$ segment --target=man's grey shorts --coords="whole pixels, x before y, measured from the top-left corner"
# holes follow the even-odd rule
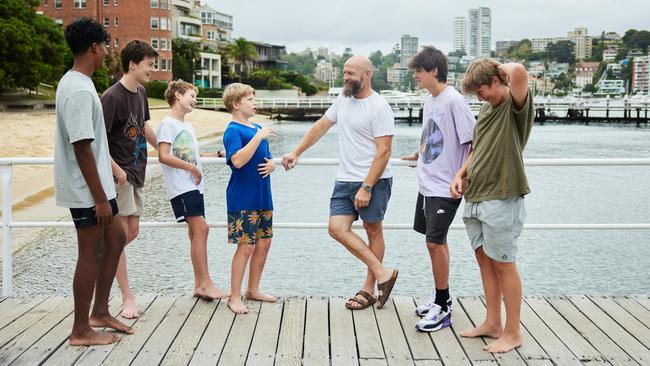
[[[118,216],[142,216],[144,207],[144,187],[136,187],[130,182],[128,181],[123,184],[116,184],[117,200],[119,211]]]
[[[474,203],[466,201],[463,218],[473,250],[477,250],[481,245],[486,255],[497,262],[514,262],[518,251],[517,240],[522,231],[526,215],[523,195],[508,199],[483,201]]]
[[[378,222],[383,221],[384,217],[391,194],[392,184],[392,178],[382,178],[373,187],[370,201],[368,206],[361,208],[357,211],[354,207],[355,196],[361,187],[362,182],[354,182],[336,181],[330,201],[330,216],[355,216],[355,221],[360,216],[363,221],[368,222]]]

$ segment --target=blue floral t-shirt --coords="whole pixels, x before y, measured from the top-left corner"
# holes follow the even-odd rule
[[[273,210],[270,176],[263,178],[258,171],[258,165],[265,163],[264,158],[272,159],[269,147],[268,140],[263,140],[248,163],[243,166],[239,169],[233,166],[231,159],[237,152],[249,143],[261,127],[260,125],[253,123],[253,127],[247,126],[237,122],[231,121],[225,130],[223,140],[226,152],[227,163],[231,169],[231,176],[226,190],[227,208],[228,213],[236,212],[246,210]]]

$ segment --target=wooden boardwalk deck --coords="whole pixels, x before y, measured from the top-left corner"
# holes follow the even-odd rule
[[[422,300],[409,297],[395,297],[381,310],[371,308],[353,312],[344,308],[344,298],[298,297],[286,298],[275,304],[247,302],[253,312],[244,316],[234,316],[223,302],[205,302],[186,296],[166,296],[146,295],[139,298],[143,316],[130,322],[136,331],[134,335],[122,337],[120,343],[98,347],[69,347],[67,338],[72,322],[73,303],[71,297],[14,298],[0,299],[0,365],[97,365],[302,365],[583,365],[587,364],[650,365],[650,299],[646,296],[601,297],[597,296],[526,296],[522,311],[522,328],[526,343],[514,352],[494,356],[481,350],[487,339],[462,339],[457,332],[482,321],[485,309],[483,300],[477,296],[456,298],[453,307],[454,326],[432,334],[418,333],[413,327],[418,318],[414,313],[416,303]],[[118,313],[120,303],[114,298],[111,309]]]

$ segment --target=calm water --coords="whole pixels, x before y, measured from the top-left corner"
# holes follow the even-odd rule
[[[650,293],[650,230],[550,231],[529,231],[521,235],[518,262],[526,293],[580,293],[599,294]],[[570,167],[560,168],[530,167],[527,171],[532,191],[526,198],[528,223],[650,223],[650,167]],[[327,235],[325,230],[277,229],[262,282],[263,288],[277,295],[345,295],[354,293],[362,283],[366,272],[363,265]],[[650,157],[650,130],[612,127],[547,125],[535,126],[525,154],[527,158],[577,158]],[[191,291],[193,282],[186,229],[142,229],[139,238],[127,248],[131,284],[138,292],[186,293]],[[76,254],[74,230],[47,230],[32,246],[15,257],[15,290],[21,295],[48,293],[70,293]],[[288,173],[279,169],[272,177],[276,222],[327,222],[329,197],[333,186],[336,167],[300,166]],[[401,269],[395,292],[406,295],[427,295],[432,285],[431,271],[423,236],[410,230],[386,231],[386,265]],[[479,273],[465,231],[450,231],[449,239],[451,255],[451,292],[457,295],[481,294]],[[385,223],[411,223],[417,191],[415,169],[394,166],[394,187]],[[209,221],[225,221],[225,189],[230,174],[227,166],[206,166],[206,214]],[[235,248],[227,244],[225,229],[212,229],[209,238],[209,261],[211,274],[218,286],[229,288],[230,260]],[[172,213],[158,168],[154,168],[145,190],[147,198],[144,221],[172,221]],[[279,136],[271,142],[271,149],[276,158],[293,147],[311,124],[287,122],[276,125]],[[420,131],[419,126],[400,126],[394,141],[394,158],[408,154],[418,146]],[[336,157],[338,152],[336,131],[332,130],[303,157]],[[213,150],[221,146],[221,140],[206,147]],[[463,223],[458,213],[455,223]]]

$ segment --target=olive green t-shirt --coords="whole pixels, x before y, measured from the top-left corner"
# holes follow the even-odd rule
[[[473,157],[468,170],[468,186],[464,196],[467,202],[477,202],[491,200],[500,200],[524,195],[530,192],[524,168],[523,151],[530,135],[535,114],[532,95],[529,89],[526,102],[520,110],[517,110],[510,92],[506,101],[495,107],[486,102],[480,111],[474,133],[473,147]]]

